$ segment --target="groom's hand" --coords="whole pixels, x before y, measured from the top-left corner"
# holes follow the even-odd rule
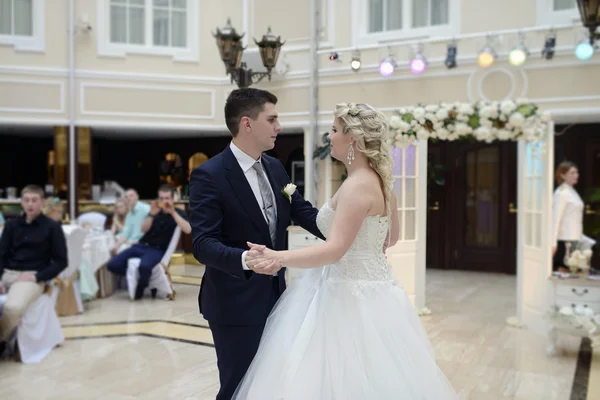
[[[248,267],[256,273],[268,275],[275,275],[283,266],[276,257],[276,252],[267,248],[263,245],[257,245],[250,242],[246,242],[250,249],[247,254],[245,260]]]
[[[254,266],[258,263],[263,256],[263,252],[266,246],[262,245],[257,245],[250,242],[247,242],[249,249],[245,257],[245,261],[247,266],[252,270],[254,270]]]

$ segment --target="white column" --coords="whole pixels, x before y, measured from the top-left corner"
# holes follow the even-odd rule
[[[312,154],[315,147],[316,132],[318,131],[318,91],[319,57],[318,53],[321,25],[321,0],[310,0],[310,38],[311,72],[309,92],[309,101],[310,123],[309,134],[305,129],[305,141],[304,145],[305,163],[305,198],[315,206],[317,200],[315,181],[315,164],[312,158]]]
[[[77,167],[76,162],[77,146],[75,128],[75,7],[74,0],[69,0],[68,7],[68,36],[69,48],[68,52],[69,62],[69,81],[68,116],[69,120],[68,153],[69,157],[68,182],[69,216],[71,220],[75,220],[77,216],[75,214],[77,198],[76,171]]]

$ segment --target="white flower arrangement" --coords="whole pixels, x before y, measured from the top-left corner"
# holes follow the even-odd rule
[[[505,141],[512,140],[524,140],[535,143],[542,140],[547,131],[550,115],[540,111],[537,105],[530,103],[523,98],[515,101],[464,103],[442,103],[438,105],[416,106],[398,110],[389,120],[389,125],[394,137],[395,147],[405,147],[412,144],[417,140],[449,140],[468,139],[482,141],[489,143],[499,140]]]
[[[567,249],[566,254],[564,260],[565,264],[569,267],[572,272],[577,272],[579,269],[583,271],[588,271],[590,268],[590,261],[593,253],[590,247],[585,249],[583,245],[579,245],[575,250],[571,251],[572,244],[569,241],[566,245]]]
[[[560,308],[556,307],[554,309],[549,316],[562,326],[578,330],[584,329],[587,333],[587,335],[592,341],[592,346],[595,347],[600,345],[600,315],[595,313],[591,308],[578,306],[572,307],[564,306]]]

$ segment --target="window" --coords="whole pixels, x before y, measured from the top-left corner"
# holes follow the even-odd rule
[[[419,28],[431,26],[447,25],[449,22],[449,0],[369,0],[369,32],[377,32],[398,30],[402,30],[406,21],[411,28]],[[404,7],[405,3],[411,3],[410,8]]]
[[[404,38],[427,37],[438,35],[452,35],[458,33],[460,14],[460,0],[353,0],[353,10],[364,10],[353,13],[353,23],[360,27],[357,38],[355,31],[354,41],[358,44],[364,44],[383,41],[391,41]]]
[[[33,36],[33,7],[32,0],[0,0],[0,35],[21,36]]]
[[[145,45],[145,0],[110,0],[110,41],[113,43],[130,44]]]
[[[560,11],[574,9],[576,8],[576,0],[553,0],[553,11]]]
[[[556,25],[569,24],[579,20],[579,16],[577,7],[576,0],[537,0],[536,4],[537,10],[537,25]]]
[[[177,61],[197,61],[197,30],[198,13],[197,1],[193,0],[109,0],[104,3],[99,1],[99,15],[105,15],[105,20],[98,22],[100,29],[106,30],[98,36],[103,38],[98,50],[101,55],[123,56],[128,53],[171,55]]]
[[[186,0],[154,0],[153,35],[153,41],[155,46],[186,47]]]
[[[43,0],[0,0],[0,44],[6,44],[13,45],[20,50],[43,50],[44,45],[43,38],[44,3]]]

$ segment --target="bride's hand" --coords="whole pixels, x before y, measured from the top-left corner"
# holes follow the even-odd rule
[[[267,248],[263,245],[257,245],[250,242],[246,242],[250,249],[246,258],[246,264],[256,273],[268,275],[274,275],[281,269],[283,265],[279,259],[278,252]]]

